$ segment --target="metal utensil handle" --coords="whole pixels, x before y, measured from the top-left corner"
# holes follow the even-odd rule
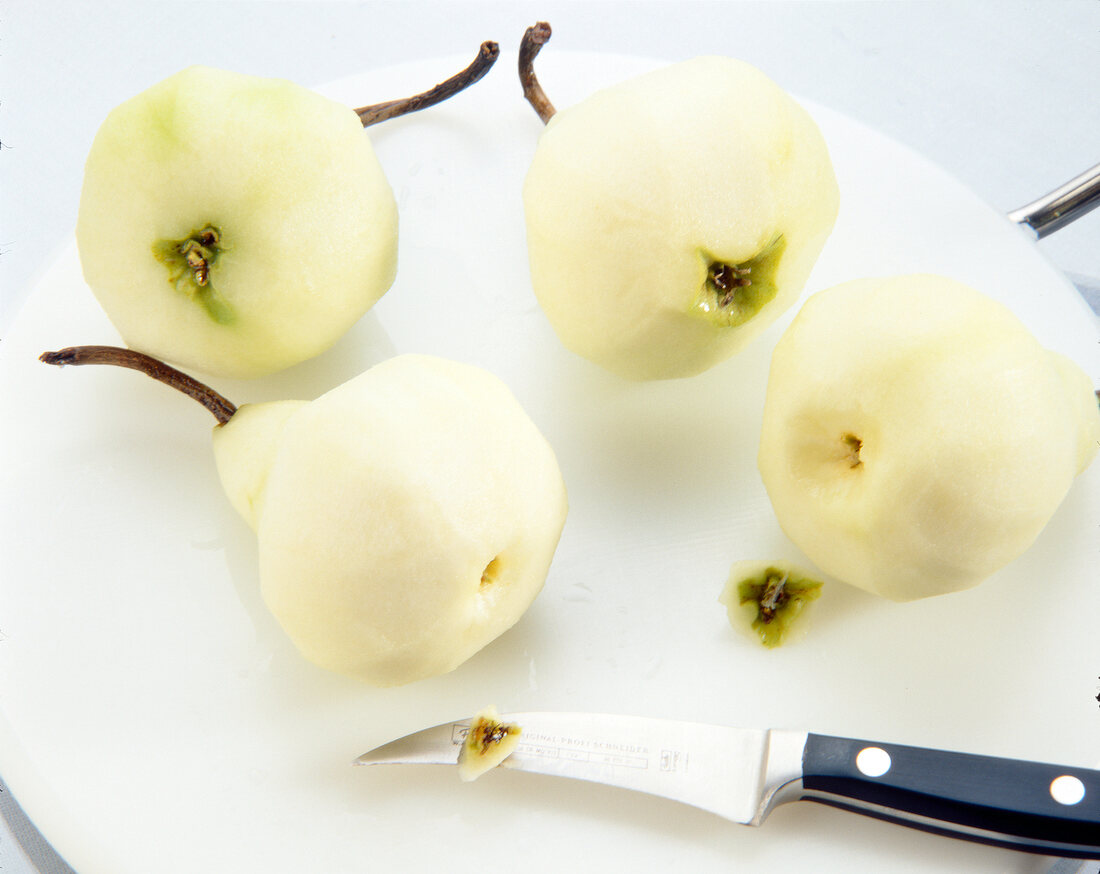
[[[1008,218],[1012,221],[1032,228],[1040,239],[1074,221],[1100,205],[1100,163],[1041,198],[1009,213]]]
[[[939,834],[1048,855],[1090,859],[1100,859],[1100,771],[1033,762],[810,734],[804,750],[801,797]]]

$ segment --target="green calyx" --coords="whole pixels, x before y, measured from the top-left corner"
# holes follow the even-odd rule
[[[705,255],[706,276],[695,304],[695,308],[719,326],[736,327],[750,321],[777,293],[775,275],[786,244],[784,236],[778,235],[749,260],[735,264]]]
[[[169,281],[178,292],[185,294],[202,306],[212,320],[221,325],[230,325],[236,318],[235,311],[214,287],[213,280],[214,269],[219,256],[225,250],[220,229],[208,224],[181,240],[157,240],[152,247],[154,256],[168,268]]]
[[[751,626],[759,635],[763,644],[770,648],[781,644],[793,623],[806,605],[820,596],[823,583],[818,581],[794,575],[788,571],[769,566],[762,574],[740,581],[737,588],[739,602],[742,607],[753,605],[756,613]]]

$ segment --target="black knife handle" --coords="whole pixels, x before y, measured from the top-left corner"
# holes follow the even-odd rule
[[[810,734],[804,747],[801,797],[923,830],[1029,852],[1085,859],[1100,859],[1100,771],[1033,762]]]

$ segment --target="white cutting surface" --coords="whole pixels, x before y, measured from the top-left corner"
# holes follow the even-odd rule
[[[102,870],[357,870],[363,857],[417,871],[425,834],[452,847],[460,868],[480,841],[478,807],[494,802],[503,837],[478,851],[488,864],[563,865],[571,842],[545,846],[543,829],[565,830],[605,857],[645,870],[687,855],[704,870],[739,854],[750,867],[851,864],[871,870],[937,871],[947,849],[958,870],[1030,870],[1034,860],[858,823],[840,846],[832,811],[782,811],[759,835],[644,799],[607,811],[618,795],[505,778],[460,788],[437,774],[368,775],[343,764],[376,740],[495,701],[507,708],[609,709],[749,724],[778,724],[1088,763],[1096,760],[1096,595],[1087,589],[1096,557],[1096,471],[1080,483],[1040,544],[1006,574],[976,592],[898,610],[834,586],[803,643],[766,658],[731,634],[714,599],[731,559],[790,551],[773,527],[751,464],[755,409],[773,331],[754,352],[689,384],[639,387],[618,383],[560,352],[533,307],[516,253],[517,203],[498,207],[494,187],[512,197],[537,135],[537,122],[499,70],[461,103],[373,136],[403,207],[402,273],[398,285],[346,343],[325,358],[262,386],[223,386],[236,399],[314,394],[373,360],[410,347],[477,361],[503,373],[558,448],[574,499],[568,530],[546,593],[517,630],[453,676],[391,693],[366,692],[300,666],[266,618],[254,594],[253,545],[216,490],[203,415],[124,374],[49,371],[20,357],[50,346],[112,338],[82,289],[71,252],[52,260],[44,286],[30,298],[26,254],[64,244],[79,184],[79,153],[95,130],[90,116],[185,62],[229,51],[258,7],[226,7],[230,29],[196,52],[146,53],[88,74],[128,83],[73,105],[67,158],[46,174],[44,153],[4,152],[6,184],[30,219],[17,236],[8,232],[1,375],[11,411],[4,430],[4,479],[0,707],[11,729],[0,745],[0,772],[81,874]],[[925,118],[911,142],[978,188],[1011,174],[1013,186],[982,192],[1000,210],[1016,205],[1096,160],[1080,142],[1089,125],[1037,147],[1032,125],[1084,93],[1080,54],[1049,44],[1069,34],[1068,17],[1029,21],[1022,6],[986,24],[1003,38],[1027,24],[1038,48],[993,68],[1024,110],[1010,125],[995,111],[951,125],[993,76],[960,54],[944,66],[983,19],[957,8],[918,64],[911,40],[932,34],[933,18],[918,7],[800,6],[797,20],[769,5],[719,9],[711,27],[701,4],[654,5],[600,47],[670,57],[720,50],[716,34],[740,26],[752,35],[743,54],[801,93],[828,98],[881,129]],[[1048,344],[1067,349],[1096,374],[1096,323],[1032,247],[955,182],[857,124],[822,110],[846,193],[846,206],[814,285],[890,269],[940,269],[1006,296]],[[373,21],[425,57],[493,35],[507,45],[536,16],[555,22],[557,50],[583,47],[569,30],[611,34],[620,5],[536,8],[468,6],[466,16],[421,15],[420,42],[392,7],[279,6],[264,16],[268,29],[332,49]],[[542,62],[562,104],[629,70],[628,62],[551,53]],[[375,99],[451,72],[435,62],[361,77],[332,89],[336,97]],[[1093,250],[1071,242],[1097,226],[1095,216],[1067,231],[1064,268],[1088,274]],[[50,50],[93,48],[70,13]],[[980,160],[981,136],[1005,126],[1023,134]],[[0,832],[3,870],[27,869],[10,836]],[[83,97],[76,54],[52,74]],[[1074,592],[1087,600],[1068,614],[1057,601]],[[1066,59],[1065,69],[1035,64],[1036,54]],[[457,279],[448,289],[434,281],[442,263]],[[221,65],[252,67],[253,48]],[[727,454],[713,455],[714,433],[729,439]],[[15,8],[14,33],[34,30]],[[31,304],[16,324],[10,312],[27,297]],[[1065,4],[1079,17],[1096,6]]]

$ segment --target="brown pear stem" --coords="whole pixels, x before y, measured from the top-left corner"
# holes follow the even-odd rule
[[[442,102],[479,81],[491,68],[499,56],[499,47],[497,43],[489,41],[483,42],[475,60],[464,70],[430,89],[420,94],[405,98],[362,107],[355,110],[365,128],[383,121],[421,110]]]
[[[124,367],[139,371],[187,395],[200,403],[214,415],[220,425],[226,424],[237,410],[236,406],[206,385],[150,356],[125,348],[110,346],[87,345],[62,349],[58,351],[43,353],[39,358],[42,362],[58,366],[102,364]]]
[[[525,97],[545,124],[556,114],[555,108],[547,97],[534,71],[533,62],[544,44],[549,41],[552,32],[549,23],[539,22],[527,29],[521,42],[519,53],[519,75]]]

